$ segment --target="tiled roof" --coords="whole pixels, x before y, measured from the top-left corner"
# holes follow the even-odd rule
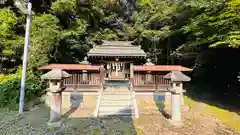
[[[140,46],[136,46],[131,44],[131,42],[127,41],[103,41],[105,42],[101,45],[94,46],[88,53],[87,55],[90,56],[109,56],[116,57],[127,56],[146,57],[146,53],[142,50]]]
[[[180,65],[149,65],[147,66],[134,66],[134,70],[137,71],[192,71],[192,69],[185,67],[184,67]]]
[[[50,65],[43,66],[38,69],[56,69],[71,70],[99,70],[100,66],[94,65],[89,65],[73,64],[48,64]]]
[[[165,79],[170,79],[172,81],[182,81],[187,82],[191,80],[191,78],[187,76],[180,71],[173,71],[164,76]]]

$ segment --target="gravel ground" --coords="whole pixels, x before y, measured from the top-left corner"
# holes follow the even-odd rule
[[[140,119],[133,119],[129,117],[125,117],[93,118],[90,117],[86,118],[63,118],[63,127],[56,129],[49,128],[45,125],[48,119],[48,109],[43,106],[38,107],[29,111],[25,113],[24,118],[20,119],[17,116],[17,112],[13,112],[3,111],[0,112],[0,135],[66,135],[137,135],[202,135],[240,135],[240,134],[235,131],[231,129],[226,128],[220,121],[211,115],[205,114],[200,111],[202,109],[196,109],[196,111],[193,109],[182,114],[183,119],[182,126],[175,126],[159,112],[155,103],[153,102],[138,102],[139,109],[140,113]],[[201,104],[200,106],[195,108],[201,108]]]

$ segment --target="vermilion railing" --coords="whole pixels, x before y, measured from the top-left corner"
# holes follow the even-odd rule
[[[79,74],[75,73],[70,75],[72,76],[71,77],[64,79],[64,85],[67,87],[71,87],[78,86],[76,87],[85,86],[97,86],[99,85],[100,87],[100,74],[98,73],[86,73],[85,75],[80,73]]]
[[[147,74],[142,74],[136,73],[134,74],[133,83],[133,88],[140,88],[142,87],[152,89],[156,89],[168,87],[170,84],[170,80],[164,79],[164,75]]]
[[[132,90],[135,90],[139,88],[142,89],[148,89],[157,90],[159,89],[168,87],[170,85],[170,81],[163,78],[164,75],[154,74],[146,74],[134,73],[134,74],[133,78],[129,80],[131,85]],[[70,78],[68,78],[64,79],[64,84],[67,88],[80,89],[84,89],[88,88],[91,89],[101,89],[103,84],[101,84],[101,82],[100,73],[84,73],[86,74],[78,73],[72,73]]]

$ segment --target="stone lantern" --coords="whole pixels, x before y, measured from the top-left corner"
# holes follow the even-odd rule
[[[41,79],[48,80],[49,80],[49,88],[47,88],[47,92],[48,90],[51,94],[50,112],[50,119],[48,123],[49,126],[54,127],[60,127],[62,123],[61,120],[61,93],[65,88],[63,84],[63,79],[66,78],[70,77],[70,74],[66,73],[68,72],[63,71],[60,69],[54,69],[41,76]]]
[[[87,75],[87,70],[82,70],[82,79],[83,81],[87,81],[88,80]],[[85,56],[83,61],[79,63],[83,65],[88,65],[92,63],[89,63],[88,59],[87,61],[87,56]]]
[[[152,78],[151,71],[147,71],[146,78],[147,83],[151,83],[152,82]],[[151,59],[147,59],[147,62],[143,65],[147,66],[151,66],[155,65],[155,64],[151,62]]]
[[[183,90],[183,86],[182,82],[186,82],[191,80],[192,79],[181,72],[179,71],[173,71],[164,76],[165,79],[170,79],[171,81],[171,85],[169,89],[168,89],[172,94],[171,99],[172,97],[171,106],[172,115],[171,117],[172,121],[181,121],[181,108],[180,110],[181,105],[183,102],[183,92],[186,92]]]

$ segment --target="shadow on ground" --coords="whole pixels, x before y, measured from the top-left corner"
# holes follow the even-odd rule
[[[165,96],[164,95],[160,95],[156,93],[154,93],[153,96],[154,101],[158,110],[166,119],[170,119],[171,117],[170,112],[166,110],[166,107],[164,103],[165,99]]]
[[[195,101],[205,103],[209,105],[213,106],[226,110],[237,113],[240,115],[240,93],[238,92],[240,87],[240,84],[238,84],[234,86],[225,86],[220,84],[218,85],[209,85],[191,84],[187,84],[185,87],[186,91],[185,95]]]

